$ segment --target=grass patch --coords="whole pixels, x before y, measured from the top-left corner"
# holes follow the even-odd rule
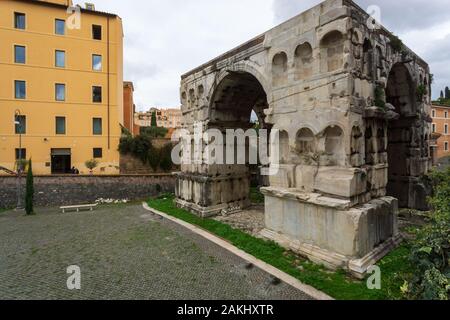
[[[382,273],[382,290],[368,290],[365,281],[358,281],[348,276],[344,271],[330,272],[323,267],[300,258],[296,255],[286,250],[274,242],[256,238],[221,222],[211,219],[203,219],[175,206],[173,195],[167,195],[162,197],[148,201],[149,206],[157,210],[202,228],[228,241],[238,248],[271,265],[293,276],[302,282],[318,289],[339,300],[374,300],[401,299],[401,293],[400,288],[404,282],[402,275],[412,269],[408,261],[409,247],[405,245],[398,248],[379,262]]]
[[[0,214],[1,214],[5,212],[12,210],[10,209],[0,208]]]

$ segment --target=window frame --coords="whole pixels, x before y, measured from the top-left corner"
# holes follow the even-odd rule
[[[55,67],[58,68],[66,68],[66,51],[64,50],[56,49],[55,52]],[[62,52],[64,60],[62,66],[58,65],[58,54],[61,54]]]
[[[445,141],[447,142],[444,142],[444,151],[447,151],[445,152],[449,151],[449,142]]]
[[[16,124],[16,122],[14,127],[15,127],[14,131],[16,135],[18,135],[22,134],[22,135],[26,134],[26,130],[27,126],[26,127],[27,122],[26,115],[16,115],[14,119],[16,121],[20,122],[22,121],[17,119],[23,119],[23,124]],[[19,125],[21,125],[21,127],[19,130]],[[23,130],[20,130],[21,129]]]
[[[14,63],[17,64],[26,64],[27,57],[26,56],[26,46],[24,45],[14,44]],[[23,62],[19,62],[17,58],[17,50],[18,48],[22,48],[24,50],[23,53]]]
[[[93,148],[93,159],[102,159],[103,157],[103,148]],[[98,155],[96,152],[96,151],[100,153]]]
[[[92,131],[93,135],[98,136],[104,135],[103,134],[103,123],[102,118],[99,118],[96,117],[92,118]],[[100,126],[100,130],[98,131],[96,131],[96,121],[99,121]]]
[[[14,95],[15,99],[20,100],[25,100],[27,96],[26,80],[14,80]],[[20,83],[24,84],[24,93],[23,97],[17,95],[18,91],[17,90],[17,85]]]
[[[26,153],[27,149],[25,148],[15,148],[15,161],[26,160],[27,156],[26,158]],[[20,158],[19,156],[20,150],[22,151],[21,155],[22,159],[18,159]]]
[[[92,102],[97,104],[98,103],[102,103],[103,101],[103,93],[102,86],[92,86]],[[96,89],[100,89],[100,97],[98,101],[97,102],[95,98],[96,96],[95,91]]]
[[[92,24],[92,39],[97,41],[101,41],[103,37],[102,38],[103,33],[103,29],[102,25],[100,25]],[[99,32],[101,33],[98,33]]]
[[[56,18],[54,22],[54,31],[55,35],[62,35],[60,36],[66,35],[66,21],[63,19]],[[58,23],[61,22],[62,22],[64,26],[62,33],[58,33]]]
[[[99,54],[92,54],[92,70],[95,71],[99,72],[103,71],[103,56]],[[95,58],[98,57],[100,58],[100,69],[96,69],[95,66]]]
[[[19,30],[26,30],[27,21],[26,20],[26,14],[21,12],[17,12],[15,11],[13,16],[14,22],[13,20],[14,29]],[[17,22],[17,17],[19,17],[20,16],[24,18],[23,23],[23,28],[19,27]]]
[[[444,124],[444,134],[448,135],[449,133],[449,125],[448,124]]]
[[[66,117],[64,116],[56,116],[55,119],[55,134],[59,136],[60,135],[66,135],[67,133],[67,126]],[[64,131],[63,133],[59,133],[58,130],[58,120],[60,120],[63,119],[64,121]]]
[[[66,101],[66,84],[64,83],[55,83],[55,101],[59,102],[63,102]],[[58,88],[61,88],[59,87],[63,87],[64,90],[63,95],[63,99],[58,99]]]

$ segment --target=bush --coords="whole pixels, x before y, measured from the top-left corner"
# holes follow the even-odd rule
[[[411,299],[438,300],[448,300],[450,296],[450,189],[450,169],[444,172],[435,172],[430,175],[431,180],[435,186],[434,195],[428,200],[433,209],[430,224],[423,228],[419,233],[416,240],[413,241],[413,245],[410,260],[416,267],[415,274],[409,282],[406,290],[406,296]]]
[[[146,136],[150,138],[163,138],[167,135],[168,131],[168,129],[160,127],[141,127],[140,130],[140,135]]]
[[[173,147],[172,144],[166,144],[160,151],[160,167],[163,171],[167,172],[171,170],[173,168],[172,155],[172,151]]]

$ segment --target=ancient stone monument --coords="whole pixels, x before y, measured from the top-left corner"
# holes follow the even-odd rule
[[[249,128],[252,109],[257,115],[263,128],[281,130],[279,148],[281,163],[272,165],[278,167],[278,174],[269,177],[269,185],[262,189],[265,196],[265,224],[264,236],[329,267],[342,267],[357,275],[362,274],[399,242],[397,222],[398,206],[425,209],[426,188],[420,178],[429,170],[430,108],[431,78],[428,65],[385,28],[374,25],[368,14],[350,0],[328,0],[263,34],[182,76],[181,87],[182,110],[185,128],[192,132],[197,122],[207,129]],[[245,165],[184,164],[177,176],[177,204],[202,216],[212,216],[230,208],[244,208],[249,205],[249,168]]]

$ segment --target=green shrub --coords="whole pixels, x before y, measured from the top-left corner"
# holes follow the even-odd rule
[[[140,130],[140,135],[146,136],[152,138],[163,138],[167,135],[168,131],[168,129],[160,127],[141,127]]]
[[[161,158],[161,153],[159,149],[153,147],[149,148],[147,158],[148,156],[148,162],[151,168],[155,171],[157,171],[159,167]]]
[[[168,172],[169,171],[173,168],[172,155],[172,150],[173,148],[172,144],[166,144],[165,146],[161,148],[160,153],[160,167],[164,172]]]
[[[375,89],[374,94],[375,98],[374,100],[375,106],[376,106],[381,109],[385,110],[386,106],[385,97],[385,92],[383,88],[379,86],[376,86]]]
[[[428,93],[428,91],[425,85],[421,84],[417,87],[416,94],[417,92],[417,97],[418,101],[422,101],[424,96],[426,96]]]
[[[393,34],[392,33],[389,37],[390,41],[390,45],[394,52],[397,53],[402,53],[404,50],[404,45],[402,40],[397,36]]]
[[[406,289],[406,296],[411,299],[438,300],[448,300],[450,296],[450,169],[444,172],[433,172],[430,177],[435,187],[434,195],[428,200],[433,209],[430,224],[424,227],[419,233],[416,240],[414,240],[410,259],[416,269],[414,274],[410,280]]]

